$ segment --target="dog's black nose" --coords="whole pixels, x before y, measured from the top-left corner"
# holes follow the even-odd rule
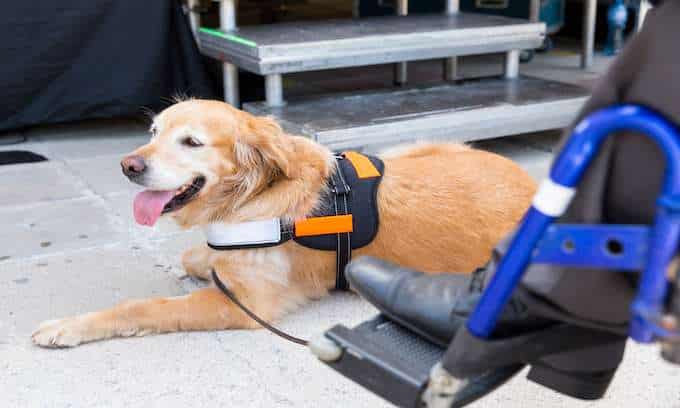
[[[123,173],[128,177],[131,178],[141,175],[146,169],[146,165],[145,161],[143,157],[138,155],[132,155],[125,158],[121,161],[121,165]]]

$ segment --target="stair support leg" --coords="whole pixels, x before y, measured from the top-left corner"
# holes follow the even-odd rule
[[[458,61],[457,57],[451,57],[444,60],[444,81],[454,81],[458,79]],[[446,14],[451,16],[452,15],[456,15],[459,11],[459,0],[447,0],[446,5]]]
[[[265,76],[265,81],[266,101],[269,107],[276,107],[283,106],[285,103],[283,97],[283,91],[282,74],[271,74]]]
[[[512,50],[507,52],[505,56],[504,77],[507,79],[514,79],[519,77],[520,50]]]
[[[399,86],[405,85],[408,81],[408,64],[405,62],[401,62],[394,65],[394,83]],[[408,0],[396,0],[396,11],[397,15],[404,16],[408,15]]]
[[[583,39],[581,57],[581,69],[587,69],[592,66],[594,57],[595,31],[596,26],[597,0],[585,0],[583,3],[584,10],[583,19]]]
[[[239,96],[239,90],[238,69],[235,65],[228,62],[223,62],[223,77],[224,95],[225,101],[235,107],[239,107],[240,103]],[[236,29],[236,0],[220,0],[220,28],[224,31],[231,31]]]

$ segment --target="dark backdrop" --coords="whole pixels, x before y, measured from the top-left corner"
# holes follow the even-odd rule
[[[144,108],[157,109],[168,105],[168,99],[178,93],[210,98],[219,97],[214,93],[218,88],[209,77],[178,0],[119,1],[115,0],[40,0],[36,1],[4,1],[0,15],[0,124],[0,131],[33,125],[94,118],[139,115]]]

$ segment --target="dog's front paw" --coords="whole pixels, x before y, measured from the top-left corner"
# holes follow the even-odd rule
[[[83,334],[84,330],[82,323],[79,318],[68,318],[66,319],[45,321],[39,325],[38,329],[32,334],[32,340],[37,346],[53,348],[72,347],[81,344],[84,340]]]

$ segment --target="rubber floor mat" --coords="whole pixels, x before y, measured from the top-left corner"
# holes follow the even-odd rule
[[[28,163],[47,161],[47,158],[41,155],[28,151],[0,151],[0,165],[6,165]]]

